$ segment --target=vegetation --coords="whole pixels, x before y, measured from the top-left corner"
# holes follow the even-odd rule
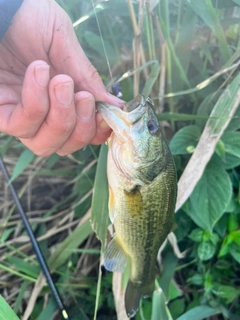
[[[74,24],[78,38],[88,57],[96,67],[108,87],[119,79],[124,100],[130,100],[139,92],[150,96],[155,103],[157,113],[167,140],[174,156],[179,178],[179,191],[176,218],[178,228],[174,231],[180,250],[185,257],[177,258],[169,241],[161,253],[161,270],[158,274],[153,298],[142,301],[136,320],[157,320],[239,319],[240,309],[239,295],[240,291],[239,275],[240,271],[240,111],[237,107],[240,99],[239,83],[240,33],[240,0],[194,0],[118,1],[59,0],[60,5],[68,12]],[[0,150],[30,221],[58,288],[62,296],[71,319],[117,320],[112,291],[112,274],[105,272],[99,268],[101,245],[92,230],[92,226],[104,243],[107,223],[106,147],[90,146],[64,158],[54,155],[48,158],[36,157],[13,138],[0,134],[1,143]],[[20,319],[61,319],[26,234],[6,185],[2,179],[0,194],[1,227],[0,262],[1,294]],[[11,309],[1,301],[0,319],[14,319]],[[97,295],[98,313],[94,315]],[[110,66],[113,78],[111,80],[107,61]]]

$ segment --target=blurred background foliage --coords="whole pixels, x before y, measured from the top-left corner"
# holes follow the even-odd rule
[[[85,52],[100,74],[105,84],[109,89],[113,83],[120,79],[124,100],[130,100],[139,92],[150,96],[153,100],[165,135],[175,159],[178,174],[180,178],[195,150],[205,126],[215,120],[215,129],[224,131],[217,143],[214,153],[189,198],[176,214],[177,228],[175,232],[180,250],[186,254],[181,260],[176,257],[169,243],[162,252],[162,261],[153,298],[142,301],[136,320],[239,319],[240,267],[240,131],[239,110],[236,111],[229,125],[223,129],[223,124],[233,107],[230,102],[239,100],[240,14],[240,0],[153,0],[149,1],[119,0],[94,1],[84,0],[58,0],[59,4],[66,10],[72,21],[78,38]],[[99,161],[100,146],[89,146],[67,157],[52,156],[48,158],[38,158],[13,138],[0,133],[1,144],[0,151],[10,172],[22,204],[27,213],[58,288],[64,300],[71,319],[94,319],[101,244],[92,231],[91,223],[103,239],[106,231],[107,217],[107,203],[105,169],[106,150],[101,152]],[[41,271],[6,185],[1,176],[0,201],[1,220],[0,233],[0,293],[21,319],[54,319],[61,319],[46,282],[41,275]],[[103,274],[98,301],[97,320],[117,319],[112,291],[112,274],[102,270]],[[226,103],[223,96],[228,95],[230,100]],[[220,96],[224,102],[216,104]],[[215,105],[215,117],[211,114]],[[206,151],[203,142],[202,155]]]

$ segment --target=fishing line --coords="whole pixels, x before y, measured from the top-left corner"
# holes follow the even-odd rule
[[[93,1],[94,0],[91,0],[92,5],[93,9],[97,24],[99,32],[99,34],[100,36],[103,49],[106,60],[107,65],[108,67],[109,73],[111,80],[112,84],[113,82],[113,78],[111,69],[109,61],[107,54],[106,48],[104,42],[102,34],[100,25],[95,7]]]
[[[30,224],[26,214],[23,209],[20,202],[16,192],[11,182],[9,182],[10,180],[9,175],[6,168],[2,158],[0,155],[0,166],[1,170],[11,192],[12,196],[22,220],[30,239],[34,250],[38,259],[40,265],[46,278],[53,295],[60,310],[64,319],[66,320],[70,320],[67,313],[57,289],[53,281],[49,270],[37,241],[35,237]]]

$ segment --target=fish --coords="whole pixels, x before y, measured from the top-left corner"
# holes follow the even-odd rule
[[[130,275],[125,294],[125,307],[127,316],[132,319],[138,311],[140,299],[149,296],[153,293],[156,274],[156,264],[158,252],[160,247],[174,227],[174,214],[177,192],[177,179],[174,161],[167,144],[164,139],[158,120],[154,112],[152,100],[140,94],[126,104],[123,109],[101,102],[97,102],[97,110],[113,131],[108,141],[107,174],[108,179],[109,197],[108,207],[110,220],[114,228],[114,234],[104,253],[103,262],[105,268],[112,272],[123,272],[128,262],[130,263]]]

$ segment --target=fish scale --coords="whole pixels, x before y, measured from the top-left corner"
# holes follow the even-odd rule
[[[153,111],[151,100],[140,95],[125,105],[124,111],[104,103],[98,103],[97,108],[105,120],[113,130],[109,145],[108,160],[109,206],[109,214],[114,227],[115,233],[104,254],[104,267],[113,272],[123,272],[128,260],[130,261],[131,269],[130,276],[125,295],[125,306],[128,317],[133,317],[137,312],[141,298],[152,294],[154,288],[156,261],[159,248],[173,228],[177,189],[176,172],[172,156],[162,134],[156,117]]]

